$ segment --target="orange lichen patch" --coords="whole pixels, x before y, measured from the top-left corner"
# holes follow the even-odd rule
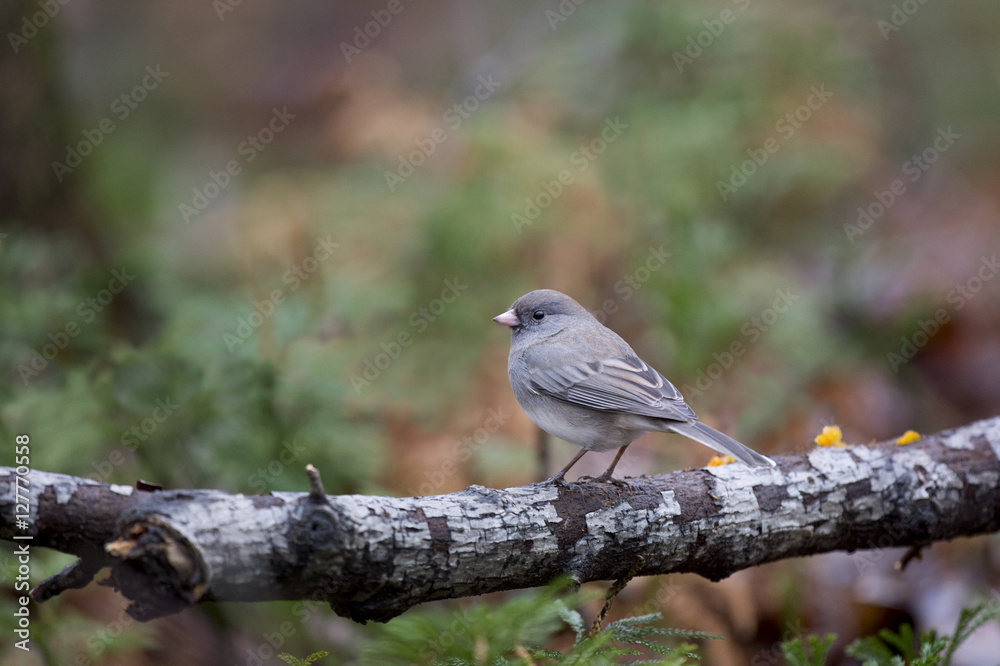
[[[908,430],[902,435],[896,439],[896,445],[903,445],[908,444],[921,439],[921,435],[917,432],[913,430]]]
[[[825,447],[844,447],[845,445],[842,439],[842,433],[840,427],[833,424],[829,426],[824,426],[820,434],[816,436],[814,441],[818,446]]]
[[[712,467],[720,466],[728,464],[735,462],[735,458],[728,456],[713,456],[709,462],[708,462],[707,466]]]

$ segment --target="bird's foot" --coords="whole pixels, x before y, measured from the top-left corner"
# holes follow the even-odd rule
[[[555,485],[568,485],[564,478],[564,474],[561,472],[554,475],[542,483],[546,485],[550,484]]]
[[[573,491],[583,491],[583,486],[578,482],[570,482],[565,479],[562,473],[555,475],[544,482],[543,485],[555,485]]]
[[[621,487],[627,487],[632,485],[630,480],[616,478],[609,474],[605,473],[600,476],[595,478],[596,481],[610,483],[613,485]]]

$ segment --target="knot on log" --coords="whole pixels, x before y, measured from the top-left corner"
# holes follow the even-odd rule
[[[140,621],[174,613],[201,600],[207,590],[209,576],[198,550],[185,536],[166,523],[155,518],[146,519],[125,525],[122,530],[122,537],[106,545],[106,551],[121,562],[112,569],[112,575],[108,582],[133,602],[126,611]]]

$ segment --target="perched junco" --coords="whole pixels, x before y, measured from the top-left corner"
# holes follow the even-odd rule
[[[511,328],[511,344],[508,367],[509,379],[518,402],[533,422],[550,434],[584,448],[548,482],[561,482],[567,471],[588,451],[603,451],[619,447],[613,463],[599,479],[608,481],[628,445],[646,432],[657,431],[678,433],[751,466],[768,467],[776,463],[726,435],[700,422],[677,390],[669,381],[643,361],[621,337],[603,325],[575,300],[555,290],[542,289],[527,293],[515,301],[510,309],[493,320]]]

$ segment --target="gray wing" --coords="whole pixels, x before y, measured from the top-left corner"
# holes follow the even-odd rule
[[[558,399],[597,410],[628,413],[687,422],[697,417],[684,401],[680,393],[666,378],[635,355],[629,355],[623,358],[613,358],[595,362],[583,362],[548,368],[533,368],[528,371],[530,385],[533,391],[547,394]]]

